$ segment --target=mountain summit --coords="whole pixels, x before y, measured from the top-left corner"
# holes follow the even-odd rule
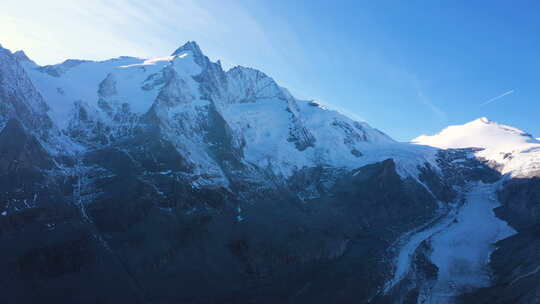
[[[462,125],[449,126],[433,136],[423,135],[412,140],[413,143],[447,149],[448,148],[479,148],[483,150],[476,152],[477,156],[488,161],[504,173],[508,173],[517,176],[528,176],[537,172],[540,168],[540,141],[528,133],[517,128],[492,121],[485,117],[482,117]]]
[[[511,149],[515,147],[531,143],[540,143],[529,134],[519,129],[492,121],[485,117],[482,117],[462,125],[449,126],[433,136],[426,135],[422,135],[412,140],[413,143],[433,146],[441,148],[464,148],[471,147],[497,149]]]
[[[187,42],[175,50],[171,55],[172,56],[177,56],[187,51],[189,51],[193,52],[194,55],[203,55],[203,54],[198,44],[194,41],[189,41]]]

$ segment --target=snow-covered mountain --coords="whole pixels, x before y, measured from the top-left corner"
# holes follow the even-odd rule
[[[0,292],[9,302],[166,303],[282,303],[349,303],[353,302],[400,303],[430,296],[430,287],[448,283],[437,279],[436,268],[444,264],[432,255],[432,244],[447,243],[438,235],[450,235],[457,219],[475,219],[459,212],[478,208],[462,208],[471,198],[493,190],[502,173],[512,178],[535,172],[537,140],[521,131],[481,119],[462,126],[449,127],[437,135],[417,137],[414,144],[397,142],[365,122],[353,120],[314,101],[299,100],[263,72],[241,66],[224,71],[220,63],[209,60],[195,42],[187,42],[165,58],[120,57],[104,61],[68,60],[56,65],[39,66],[21,51],[13,53],[0,47],[0,268],[10,276],[0,276]],[[495,238],[488,227],[476,238],[483,241],[481,250],[468,249],[488,258]],[[500,224],[490,210],[479,210],[489,223]],[[487,197],[482,197],[482,206],[494,206]],[[474,269],[484,270],[487,259]]]
[[[475,153],[479,158],[487,160],[491,165],[499,170],[503,174],[509,174],[515,177],[530,177],[540,174],[540,141],[528,133],[513,127],[497,123],[489,120],[488,118],[483,117],[465,124],[447,127],[439,133],[432,136],[424,135],[418,137],[412,140],[414,143],[446,149],[451,148],[479,148],[480,150]]]
[[[61,64],[40,67],[21,54],[18,60],[49,107],[47,113],[58,128],[82,146],[96,148],[112,144],[122,138],[131,135],[143,123],[147,123],[151,117],[161,130],[163,136],[167,138],[198,172],[208,171],[220,176],[221,184],[226,184],[223,174],[208,150],[204,131],[215,113],[222,119],[230,133],[232,145],[244,154],[242,161],[272,170],[287,177],[292,175],[296,170],[317,165],[352,168],[402,154],[403,158],[395,157],[401,172],[412,171],[428,157],[430,152],[425,149],[425,156],[421,153],[422,149],[395,142],[385,134],[371,127],[367,123],[355,121],[337,112],[328,110],[314,102],[295,99],[286,89],[278,86],[274,80],[261,72],[250,68],[237,67],[225,72],[219,63],[211,62],[201,51],[196,42],[189,42],[179,48],[169,57],[150,59],[122,57],[100,62],[80,60],[67,60]]]
[[[21,51],[0,50],[0,169],[0,238],[0,267],[10,273],[14,279],[3,281],[1,292],[20,304],[38,299],[59,300],[56,290],[70,284],[78,294],[69,301],[159,302],[183,299],[187,302],[246,301],[279,302],[280,278],[296,267],[306,268],[292,276],[284,293],[291,298],[303,284],[303,278],[324,261],[335,263],[344,259],[364,269],[342,279],[350,283],[377,268],[370,285],[360,289],[344,284],[341,298],[372,297],[387,278],[392,262],[361,259],[368,252],[347,255],[351,248],[365,248],[382,255],[400,234],[444,211],[443,204],[457,195],[438,167],[439,149],[398,142],[364,122],[356,121],[312,101],[298,100],[263,72],[241,66],[224,71],[219,62],[211,62],[194,42],[188,42],[164,58],[147,59],[123,57],[103,61],[69,60],[56,65],[38,66]],[[313,291],[300,296],[306,300],[320,297],[316,285],[328,283],[326,272],[314,276]],[[373,242],[369,237],[351,241],[367,233],[377,234],[384,242]],[[38,280],[31,292],[25,288],[27,279]],[[322,296],[330,301],[335,295]],[[178,286],[187,286],[179,294]]]

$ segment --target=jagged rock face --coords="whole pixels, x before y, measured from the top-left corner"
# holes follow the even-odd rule
[[[9,120],[14,118],[24,123],[29,129],[37,133],[42,140],[48,140],[51,135],[53,124],[51,120],[46,114],[48,107],[27,76],[25,71],[12,54],[7,50],[0,48],[0,97],[2,101],[0,105],[0,128],[3,129]]]
[[[2,164],[0,164],[0,171],[6,173],[15,173],[18,171],[36,169],[34,170],[47,169],[52,169],[54,165],[51,158],[36,139],[31,135],[27,134],[23,127],[17,119],[10,119],[6,125],[0,133],[0,156],[2,160]]]
[[[440,173],[429,163],[420,169],[419,179],[426,184],[433,193],[443,201],[448,202],[456,201],[458,193],[465,191],[467,186],[470,182],[479,181],[486,183],[493,183],[497,181],[501,178],[501,174],[497,171],[484,164],[473,156],[476,149],[448,149],[446,150],[440,150],[437,154],[437,167],[440,171]]]
[[[530,178],[515,178],[506,182],[499,196],[504,205],[497,209],[497,215],[507,221],[516,229],[520,231],[525,231],[540,223],[540,177],[532,177]]]
[[[21,124],[16,119],[10,119],[0,134],[0,196],[2,203],[0,207],[6,214],[15,210],[29,206],[38,206],[50,193],[46,190],[45,170],[51,170],[54,166],[52,159],[42,147],[36,138],[26,132]]]

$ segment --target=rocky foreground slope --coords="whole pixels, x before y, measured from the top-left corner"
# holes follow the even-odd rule
[[[365,123],[354,121],[313,101],[298,100],[261,71],[240,67],[224,71],[219,62],[211,62],[192,41],[178,48],[170,57],[154,59],[124,57],[103,61],[68,60],[58,65],[38,66],[22,53],[0,48],[0,278],[0,293],[6,303],[361,303],[388,303],[415,302],[437,274],[436,266],[430,261],[426,242],[419,242],[404,269],[398,262],[406,236],[436,225],[459,207],[472,183],[497,181],[505,171],[478,156],[469,146],[444,149],[397,142]],[[492,259],[497,284],[503,284],[511,297],[514,290],[508,279],[519,283],[521,294],[535,292],[527,283],[538,274],[525,275],[534,262],[514,261],[507,254],[519,246],[527,256],[534,250],[519,245],[534,237],[535,214],[534,177],[523,181],[510,175],[500,196],[504,204],[497,212],[521,233],[501,242]],[[484,299],[502,293],[502,288],[477,290],[469,296]],[[511,262],[524,263],[515,271]],[[517,192],[527,200],[515,200]]]

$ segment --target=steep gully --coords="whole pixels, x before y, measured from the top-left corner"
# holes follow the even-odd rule
[[[395,258],[393,278],[386,284],[383,292],[388,293],[401,282],[412,269],[413,258],[417,250],[423,242],[427,242],[431,250],[429,258],[438,269],[436,281],[423,287],[418,298],[418,303],[434,304],[453,303],[459,295],[472,289],[489,286],[491,281],[490,270],[488,266],[490,255],[494,248],[494,243],[511,235],[516,232],[502,220],[495,216],[493,209],[501,204],[495,200],[495,193],[499,183],[489,184],[479,182],[470,185],[469,189],[462,204],[453,204],[434,220],[422,227],[403,235],[394,246],[398,252]]]

